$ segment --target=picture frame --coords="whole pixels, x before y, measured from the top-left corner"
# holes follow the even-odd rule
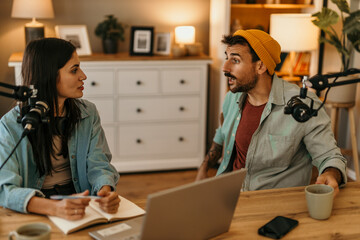
[[[91,55],[92,53],[89,40],[88,33],[86,25],[56,25],[55,28],[55,33],[58,38],[64,39],[71,42],[76,48],[76,51],[79,56],[82,56]]]
[[[171,33],[169,32],[162,32],[160,33],[155,33],[154,49],[154,53],[160,55],[170,55],[171,47]]]
[[[154,43],[153,39],[154,33],[154,27],[142,27],[132,26],[131,29],[130,51],[130,55],[136,55],[149,56],[153,55],[153,47]]]

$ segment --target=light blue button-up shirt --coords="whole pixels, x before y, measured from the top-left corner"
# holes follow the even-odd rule
[[[298,122],[290,115],[284,115],[284,108],[291,97],[299,94],[299,87],[283,80],[274,75],[271,90],[268,101],[262,113],[259,126],[253,135],[248,150],[246,160],[246,167],[248,172],[243,185],[243,190],[253,190],[288,187],[308,185],[310,183],[313,165],[317,167],[320,174],[328,167],[335,167],[341,171],[344,185],[347,181],[346,172],[346,159],[342,156],[334,138],[329,117],[323,108],[318,112],[318,116],[312,118],[306,122],[302,123]],[[242,106],[247,94],[228,92],[223,103],[223,110],[224,122],[217,130],[214,138],[214,142],[223,146],[224,152],[223,159],[216,174],[220,174],[227,170],[229,165],[234,146],[236,131],[241,118]],[[314,108],[318,108],[321,102],[314,93],[309,92],[308,96],[315,100]],[[309,106],[310,99],[306,99],[305,103]]]
[[[95,105],[85,100],[78,100],[85,105],[79,104],[81,112],[81,118],[68,142],[69,156],[72,178],[76,192],[82,192],[88,189],[93,196],[105,185],[110,185],[114,190],[119,179],[119,175],[115,168],[110,164],[111,154],[102,128],[100,122],[100,118],[96,109]],[[36,167],[31,144],[26,136],[21,142],[9,160],[0,171],[0,205],[13,210],[26,213],[29,200],[34,196],[44,197],[40,190],[44,182],[45,176],[39,177]],[[3,163],[17,143],[23,131],[23,126],[16,121],[19,114],[19,108],[15,107],[1,118],[0,123],[0,164]]]

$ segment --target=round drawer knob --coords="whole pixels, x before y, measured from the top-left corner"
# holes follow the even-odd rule
[[[140,139],[136,139],[136,143],[138,144],[142,143],[142,140]]]
[[[142,112],[141,108],[137,108],[136,111],[137,113],[141,113]]]
[[[184,138],[182,137],[180,137],[178,138],[179,142],[183,142],[184,140]]]
[[[137,81],[136,82],[137,85],[141,85],[142,83],[143,82],[139,80]]]
[[[183,79],[181,79],[180,82],[180,84],[185,84],[185,80]]]
[[[179,111],[184,111],[185,109],[185,107],[181,106],[179,107]]]
[[[93,86],[97,85],[96,82],[92,81],[91,84],[91,86]]]

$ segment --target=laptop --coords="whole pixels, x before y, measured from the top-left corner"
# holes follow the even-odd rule
[[[98,240],[126,239],[157,240],[174,240],[178,239],[185,240],[207,239],[228,231],[230,226],[237,203],[240,192],[246,173],[246,168],[236,171],[209,178],[170,189],[148,195],[146,207],[146,215],[141,217],[131,219],[120,223],[114,226],[91,232],[89,232],[90,236]]]

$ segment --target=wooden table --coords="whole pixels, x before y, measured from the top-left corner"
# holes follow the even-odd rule
[[[276,216],[280,215],[293,218],[299,221],[299,225],[282,239],[360,239],[360,182],[351,182],[343,189],[341,189],[340,194],[335,198],[332,215],[328,220],[315,220],[309,217],[305,200],[304,187],[287,188],[271,190],[253,191],[241,193],[231,226],[229,232],[219,235],[213,239],[270,239],[257,235],[257,229]],[[47,217],[33,214],[20,214],[7,209],[0,208],[0,239],[6,239],[8,233],[23,224],[36,221],[43,222],[50,224],[52,228],[51,240],[62,239],[91,239],[87,232],[103,228],[112,224],[94,226],[65,236]],[[145,200],[133,201],[141,207],[145,207]]]

